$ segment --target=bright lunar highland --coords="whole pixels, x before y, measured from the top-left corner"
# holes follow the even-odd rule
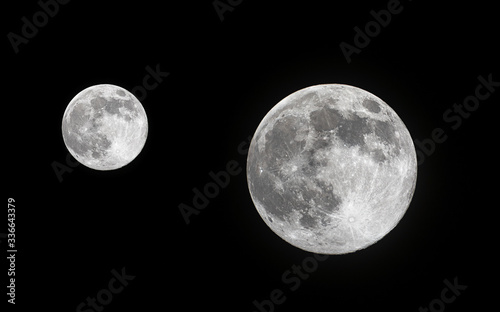
[[[247,177],[250,194],[258,212],[267,225],[279,236],[292,245],[307,251],[322,254],[342,254],[354,252],[376,243],[393,229],[405,214],[414,192],[417,174],[416,154],[412,139],[405,125],[392,108],[375,95],[356,87],[338,84],[326,84],[306,88],[289,95],[272,108],[259,125],[251,141],[247,162]]]
[[[148,122],[144,108],[135,96],[123,88],[108,84],[102,84],[89,87],[80,92],[71,100],[64,113],[62,123],[62,133],[65,145],[73,157],[82,164],[90,168],[98,170],[111,170],[120,168],[131,162],[141,151],[145,143],[148,132]]]

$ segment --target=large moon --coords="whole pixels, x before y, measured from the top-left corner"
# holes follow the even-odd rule
[[[259,125],[249,147],[247,163],[247,177],[250,194],[258,212],[267,225],[279,236],[292,245],[307,251],[322,254],[346,254],[365,248],[379,241],[395,227],[407,210],[415,189],[417,172],[416,154],[412,139],[405,125],[392,108],[375,95],[356,87],[339,84],[327,84],[308,87],[289,95],[272,108]]]
[[[85,89],[76,95],[68,105],[64,113],[62,123],[62,133],[65,145],[73,157],[82,164],[90,168],[98,170],[111,170],[120,168],[131,162],[141,151],[145,143],[148,132],[148,123],[145,111],[138,99],[130,92],[118,86],[107,84],[100,84]]]

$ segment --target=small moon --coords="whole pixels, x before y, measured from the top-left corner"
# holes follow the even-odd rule
[[[340,254],[351,253],[369,246],[380,240],[396,226],[407,210],[415,189],[417,173],[416,153],[411,136],[401,119],[383,100],[368,92],[356,87],[339,84],[325,84],[306,88],[289,95],[272,108],[259,125],[250,144],[247,162],[247,180],[251,197],[259,214],[272,231],[292,245],[307,251],[322,254]]]
[[[148,132],[148,123],[145,110],[137,98],[130,92],[118,86],[107,84],[99,84],[85,89],[76,95],[68,105],[64,113],[62,123],[62,133],[65,145],[73,157],[83,165],[96,170],[112,170],[120,168],[134,160],[141,151],[145,143]]]

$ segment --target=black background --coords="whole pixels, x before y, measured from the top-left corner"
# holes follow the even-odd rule
[[[492,286],[497,278],[492,275],[496,233],[496,144],[493,135],[499,92],[493,94],[454,131],[442,118],[445,111],[474,93],[478,75],[500,81],[498,35],[494,2],[480,1],[440,4],[430,1],[402,1],[403,10],[348,64],[338,45],[343,41],[352,45],[355,25],[362,28],[373,19],[369,11],[386,9],[388,1],[268,1],[246,0],[219,19],[211,1],[73,1],[60,7],[58,14],[27,43],[20,45],[16,55],[7,37],[8,32],[21,33],[23,15],[31,18],[40,8],[36,1],[10,1],[4,4],[3,121],[6,133],[3,153],[5,196],[16,198],[16,274],[17,310],[75,311],[78,305],[107,286],[113,269],[137,276],[103,311],[137,311],[157,309],[236,311],[257,311],[251,302],[266,300],[273,289],[282,289],[287,301],[275,307],[275,311],[415,311],[440,296],[446,278],[469,286],[454,302],[446,305],[446,311],[468,311],[481,308],[494,299]],[[311,254],[291,246],[274,234],[263,222],[254,207],[247,189],[244,157],[236,149],[251,136],[266,113],[284,97],[302,88],[321,83],[341,83],[357,86],[379,96],[392,107],[403,120],[415,140],[429,139],[434,128],[443,128],[448,138],[418,167],[418,181],[412,203],[398,226],[377,244],[352,254],[328,257],[294,292],[281,276]],[[61,183],[53,169],[54,162],[65,164],[67,152],[60,131],[62,114],[72,98],[85,87],[102,83],[117,84],[129,90],[142,83],[146,66],[171,73],[142,102],[149,118],[149,135],[142,153],[123,169],[107,172],[95,171],[81,165],[63,174]],[[209,171],[219,172],[233,159],[243,169],[200,214],[191,216],[188,226],[178,210],[180,202],[192,206],[193,188],[201,189],[210,180]],[[7,280],[6,241],[2,239],[1,281]],[[6,219],[0,229],[6,233]]]

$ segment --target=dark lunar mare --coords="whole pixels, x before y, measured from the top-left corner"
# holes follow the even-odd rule
[[[71,148],[76,154],[81,155],[91,151],[92,157],[97,159],[106,155],[108,149],[111,145],[111,141],[106,138],[106,136],[97,132],[100,125],[99,119],[102,113],[96,113],[92,117],[88,114],[83,106],[77,102],[71,112],[70,116],[71,124],[64,120],[62,127],[63,132],[67,134],[65,139],[67,146]],[[90,126],[90,129],[86,133],[82,133],[82,128],[85,126]]]
[[[314,228],[319,221],[324,225],[328,223],[327,213],[336,212],[341,202],[340,197],[334,194],[332,186],[312,178],[321,168],[327,165],[326,161],[322,163],[315,158],[316,149],[305,150],[306,140],[295,140],[297,130],[307,127],[307,121],[295,116],[283,116],[266,135],[266,142],[264,150],[261,154],[255,147],[250,154],[248,175],[258,175],[260,171],[259,166],[264,170],[259,179],[259,183],[251,186],[256,194],[264,194],[258,198],[270,215],[283,221],[288,221],[287,218],[293,211],[301,213],[300,223],[307,228]],[[308,187],[303,180],[295,178],[304,175],[310,177],[309,181],[315,184],[315,188]],[[285,172],[281,169],[288,166],[297,166],[296,170],[297,174]],[[284,192],[276,187],[276,180],[283,181]],[[302,196],[303,201],[297,201],[298,196]],[[260,162],[255,161],[260,158]],[[250,181],[255,180],[251,177]]]
[[[98,96],[91,100],[91,105],[98,114],[103,109],[108,113],[112,115],[116,115],[130,122],[131,118],[126,115],[122,115],[120,112],[120,108],[124,108],[130,112],[134,117],[138,115],[137,114],[133,101],[131,99],[127,100],[119,99],[110,99],[108,100],[100,96]],[[117,90],[120,91],[122,90]]]

